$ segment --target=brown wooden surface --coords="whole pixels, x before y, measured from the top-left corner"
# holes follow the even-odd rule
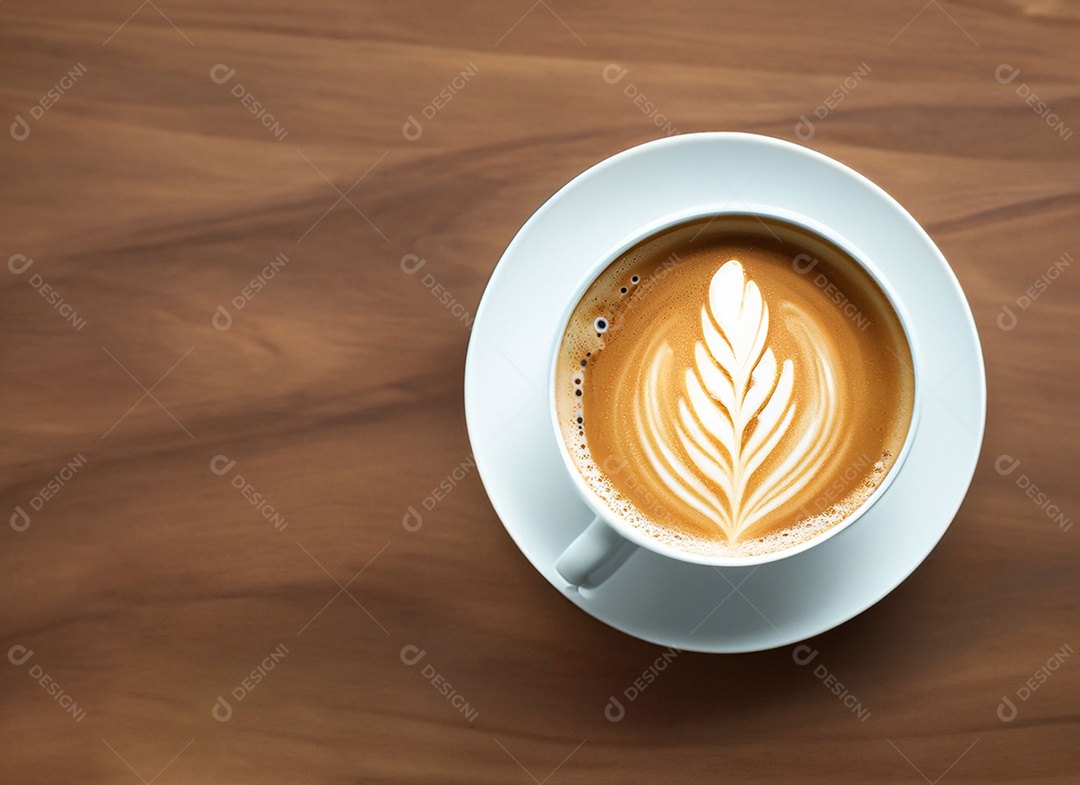
[[[1076,783],[1080,656],[1070,655],[1025,702],[1015,695],[1063,647],[1078,648],[1077,526],[1063,532],[1017,483],[1026,476],[1068,517],[1076,518],[1078,280],[1074,264],[1024,311],[1015,302],[1064,254],[1080,258],[1080,135],[1063,140],[1016,91],[1027,84],[1067,126],[1080,129],[1080,7],[1074,2],[889,3],[391,2],[4,2],[0,8],[0,229],[5,267],[0,268],[0,588],[1,781],[26,783],[441,782],[481,783],[694,782]],[[795,140],[795,126],[863,64],[870,69],[806,143],[860,170],[895,195],[936,239],[968,293],[984,343],[990,393],[987,439],[970,494],[948,534],[917,573],[870,612],[810,642],[829,671],[872,713],[862,722],[788,648],[748,656],[679,655],[616,724],[602,711],[663,653],[577,612],[531,568],[500,526],[474,470],[410,533],[401,518],[469,456],[460,387],[469,329],[398,263],[413,253],[470,314],[501,252],[523,222],[557,188],[594,162],[663,133],[624,90],[630,82],[679,130],[747,130]],[[289,263],[239,312],[229,302],[281,252]],[[230,483],[238,473],[288,521],[280,532]],[[279,646],[288,652],[242,702],[227,696]],[[429,664],[479,713],[470,721],[422,677]],[[288,133],[279,141],[231,91],[240,82]],[[38,119],[30,109],[79,64],[85,73]],[[78,455],[86,464],[37,510],[31,500]],[[431,120],[422,111],[463,70],[473,75]],[[41,295],[35,274],[76,310],[80,331]],[[78,721],[39,682],[44,673],[77,703]],[[410,114],[424,123],[421,138],[408,141],[401,128]],[[1023,462],[1008,478],[993,469],[1003,453]],[[1020,705],[1014,722],[996,716],[1003,695]],[[230,330],[210,322],[219,304],[234,312]],[[226,723],[211,716],[218,695],[234,706]],[[602,79],[608,63],[629,69],[618,86]],[[22,114],[31,134],[18,142],[6,130]],[[1020,316],[1011,332],[996,323],[1005,304]],[[217,454],[237,462],[224,476],[209,470]],[[427,651],[415,667],[401,661],[408,644]],[[215,64],[237,70],[224,85],[209,78]],[[994,78],[1001,64],[1022,70],[1009,85]]]

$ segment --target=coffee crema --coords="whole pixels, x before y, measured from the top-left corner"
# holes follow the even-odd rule
[[[586,483],[611,510],[653,537],[686,551],[709,556],[757,556],[790,547],[833,527],[861,507],[879,486],[900,453],[911,422],[915,395],[911,354],[899,317],[872,276],[843,250],[808,230],[779,220],[743,215],[727,215],[685,223],[651,236],[618,257],[588,288],[572,314],[555,363],[556,409],[564,443]]]

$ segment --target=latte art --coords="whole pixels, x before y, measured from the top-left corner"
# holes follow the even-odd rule
[[[712,276],[707,304],[701,310],[702,340],[695,344],[693,368],[684,370],[685,394],[678,402],[678,418],[672,423],[661,405],[660,380],[672,374],[673,350],[665,340],[650,361],[643,388],[636,393],[635,424],[651,468],[681,500],[713,521],[730,541],[738,541],[743,532],[802,490],[822,465],[822,459],[834,442],[836,386],[831,367],[838,360],[817,352],[799,373],[802,378],[800,401],[793,398],[796,371],[790,358],[779,364],[769,343],[769,310],[755,282],[746,280],[741,263],[731,259]],[[808,345],[827,346],[823,336],[814,336],[815,325],[806,326]],[[797,408],[807,410],[800,427],[792,428]],[[778,459],[765,464],[775,453]]]
[[[862,506],[880,484],[900,452],[911,418],[915,393],[910,353],[898,316],[872,277],[843,251],[798,226],[743,216],[727,216],[676,226],[627,251],[599,276],[582,298],[568,324],[556,367],[556,406],[566,449],[588,486],[612,512],[648,534],[677,547],[707,555],[750,556],[790,547],[834,526]]]

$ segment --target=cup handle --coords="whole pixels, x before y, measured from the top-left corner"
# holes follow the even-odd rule
[[[595,517],[589,525],[556,560],[555,569],[573,588],[595,588],[614,574],[639,547],[617,533],[599,517]]]

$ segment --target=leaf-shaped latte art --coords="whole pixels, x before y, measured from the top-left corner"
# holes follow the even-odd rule
[[[721,265],[711,280],[708,299],[701,311],[701,340],[695,345],[693,367],[684,370],[684,395],[679,399],[674,424],[659,403],[660,381],[672,372],[673,351],[666,345],[656,352],[648,370],[636,417],[647,459],[660,478],[687,503],[718,525],[731,543],[806,486],[826,449],[835,423],[835,382],[830,367],[818,357],[808,368],[799,368],[799,401],[795,399],[796,368],[789,358],[779,363],[769,343],[769,310],[759,289],[736,259]],[[805,325],[791,324],[789,330],[806,332],[798,337],[812,347],[816,338]]]

